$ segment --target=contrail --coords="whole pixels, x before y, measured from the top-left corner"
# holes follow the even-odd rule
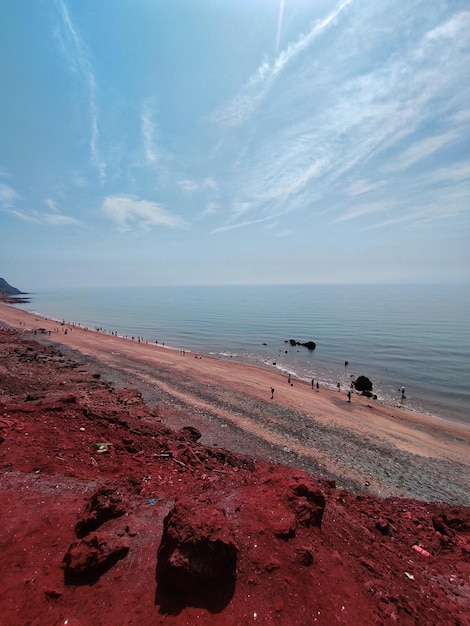
[[[276,54],[278,51],[280,42],[280,38],[281,34],[283,17],[284,7],[285,0],[280,0],[279,12],[278,21],[277,31],[276,44]]]

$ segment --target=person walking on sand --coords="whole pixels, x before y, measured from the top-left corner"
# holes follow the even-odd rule
[[[340,382],[338,382],[337,385],[338,392],[340,392]]]
[[[317,380],[316,387],[316,391],[319,392],[319,383]]]
[[[311,384],[312,389],[314,389],[314,380],[312,377]]]
[[[289,372],[288,377],[288,382],[290,385],[291,381],[291,375]]]
[[[275,389],[271,387],[271,399],[273,399],[274,395],[274,393]]]
[[[349,389],[347,393],[348,400],[347,400],[349,404],[351,401],[351,392]]]

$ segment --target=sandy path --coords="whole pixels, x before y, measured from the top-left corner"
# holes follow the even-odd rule
[[[63,326],[0,302],[0,320],[11,326],[29,330],[46,329],[50,334],[37,333],[36,338],[50,340],[79,351],[99,371],[119,384],[139,388],[148,402],[160,408],[166,421],[176,427],[191,423],[200,429],[206,442],[274,460],[333,477],[342,485],[387,496],[392,495],[470,504],[470,426],[409,411],[400,407],[389,407],[354,394],[351,404],[347,402],[346,393],[321,388],[318,393],[303,381],[292,380],[293,386],[275,369],[260,368],[240,363],[187,352],[183,356],[179,350],[124,339],[74,326]],[[269,390],[275,388],[273,401]]]

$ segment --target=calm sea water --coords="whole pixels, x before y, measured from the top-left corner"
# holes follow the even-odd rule
[[[305,380],[319,379],[321,384],[334,387],[338,381],[346,388],[352,376],[365,375],[372,380],[379,400],[394,404],[400,401],[398,387],[406,386],[406,404],[409,408],[459,421],[470,422],[470,285],[448,285],[443,286],[268,286],[103,288],[43,290],[33,294],[31,302],[21,307],[56,319],[74,322],[90,328],[101,327],[124,336],[140,336],[152,343],[158,342],[178,348],[211,354],[278,369]],[[318,345],[313,352],[301,347],[292,348],[286,341],[292,338],[301,341],[313,340]]]

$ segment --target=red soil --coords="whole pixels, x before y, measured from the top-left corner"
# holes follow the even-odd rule
[[[333,483],[297,471],[198,443],[198,432],[191,428],[173,431],[164,425],[164,412],[145,405],[138,391],[116,389],[86,367],[62,355],[58,347],[44,346],[14,330],[0,332],[0,507],[1,515],[0,624],[7,626],[57,624],[79,625],[142,624],[342,624],[470,624],[470,508],[396,498],[381,499],[336,489]]]

